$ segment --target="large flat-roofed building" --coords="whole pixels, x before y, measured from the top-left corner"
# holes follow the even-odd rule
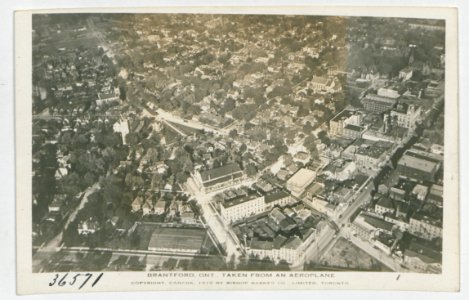
[[[199,187],[203,192],[210,192],[218,190],[223,188],[232,186],[241,182],[245,177],[244,173],[237,164],[233,163],[212,169],[200,172],[196,171],[193,175],[195,181]]]
[[[220,203],[220,211],[222,216],[226,222],[231,223],[250,216],[261,213],[265,211],[265,201],[263,196],[255,195],[257,196],[248,196],[227,201]]]
[[[436,157],[421,151],[411,149],[407,150],[399,161],[396,169],[400,172],[400,175],[408,178],[412,178],[421,181],[433,181],[441,165],[441,161]]]
[[[302,168],[293,175],[286,183],[286,185],[287,189],[291,191],[292,195],[297,197],[301,195],[304,191],[308,185],[309,185],[313,182],[316,177],[316,172],[305,168]]]
[[[375,94],[367,94],[361,101],[364,107],[364,109],[370,112],[378,113],[382,113],[387,111],[391,109],[396,105],[397,99],[395,98],[386,97]]]
[[[207,241],[207,230],[203,228],[195,228],[163,227],[159,227],[154,230],[151,236],[148,247],[148,250],[162,252],[185,253],[199,253],[204,245]]]

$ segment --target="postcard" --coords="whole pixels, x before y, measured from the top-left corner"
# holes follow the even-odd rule
[[[457,9],[436,7],[313,7],[183,7],[46,10],[16,11],[15,20],[17,251],[17,286],[19,294],[109,291],[206,290],[388,290],[459,291],[459,177]]]

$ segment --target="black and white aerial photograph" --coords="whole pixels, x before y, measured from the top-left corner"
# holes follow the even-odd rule
[[[99,272],[88,282],[96,284],[106,272],[226,272],[235,276],[238,272],[257,271],[318,272],[443,273],[443,248],[447,237],[443,237],[444,178],[445,70],[445,19],[297,15],[166,13],[32,13],[32,156],[31,233],[32,273]]]

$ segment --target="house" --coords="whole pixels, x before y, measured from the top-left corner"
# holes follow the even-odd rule
[[[55,195],[53,200],[52,201],[48,206],[48,209],[49,213],[61,213],[65,205],[65,201],[66,197],[65,195]]]
[[[77,228],[78,234],[82,235],[86,235],[93,234],[100,229],[99,223],[95,220],[93,218],[89,218],[89,219],[82,221],[78,224]]]
[[[191,211],[184,211],[180,213],[181,221],[182,223],[189,224],[195,224],[197,223],[197,219],[195,217],[195,213]]]
[[[165,213],[166,209],[165,211],[166,206],[166,202],[161,199],[159,199],[156,203],[154,207],[154,213],[159,215]]]
[[[145,215],[153,213],[153,204],[151,200],[149,199],[148,198],[142,206],[143,215]]]
[[[68,174],[68,169],[64,167],[61,167],[57,169],[55,173],[55,179],[58,180],[62,179],[64,177]]]
[[[143,198],[139,196],[137,196],[134,200],[131,205],[132,211],[132,212],[136,212],[141,210],[142,208],[143,202]]]

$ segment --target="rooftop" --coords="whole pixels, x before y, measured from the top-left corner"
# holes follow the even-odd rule
[[[259,198],[259,195],[255,194],[256,195],[252,195],[238,198],[231,200],[226,200],[222,203],[223,207],[227,208],[235,206],[252,200]]]
[[[382,143],[378,142],[376,143],[371,145],[365,146],[360,147],[357,151],[356,154],[367,156],[375,158],[378,158],[389,149],[392,144],[388,143],[386,143],[390,145],[386,145]]]
[[[391,231],[393,226],[393,224],[384,220],[373,216],[367,215],[363,215],[364,221],[369,224],[376,228],[382,229],[387,231]]]
[[[390,198],[386,197],[382,197],[378,202],[377,205],[381,206],[382,207],[393,209],[394,207],[393,202]]]
[[[363,130],[363,127],[351,124],[347,124],[344,128],[350,130],[360,132]]]
[[[354,114],[354,112],[350,110],[344,110],[342,111],[331,119],[331,121],[337,121],[344,120],[348,118]]]
[[[392,106],[396,103],[397,100],[395,99],[383,96],[380,96],[376,94],[367,94],[363,100],[366,101],[371,101],[378,102]]]
[[[222,177],[238,173],[242,173],[242,171],[238,165],[234,163],[230,164],[228,164],[220,167],[205,171],[200,172],[203,181],[205,182],[222,178]]]
[[[417,257],[426,263],[441,263],[442,259],[442,255],[440,251],[434,247],[423,242],[413,239],[410,243],[408,247],[405,251],[405,256]]]
[[[265,198],[265,202],[266,204],[289,196],[289,194],[283,190],[279,190],[281,191],[275,191],[266,195]]]
[[[292,184],[300,186],[303,186],[307,184],[311,181],[316,177],[316,172],[313,171],[305,168],[302,168],[297,172],[288,180],[287,184]]]
[[[437,168],[438,164],[437,162],[427,160],[427,159],[419,157],[417,157],[414,155],[410,155],[407,151],[400,160],[399,159],[398,165],[404,166],[430,173],[431,172],[432,172]]]

